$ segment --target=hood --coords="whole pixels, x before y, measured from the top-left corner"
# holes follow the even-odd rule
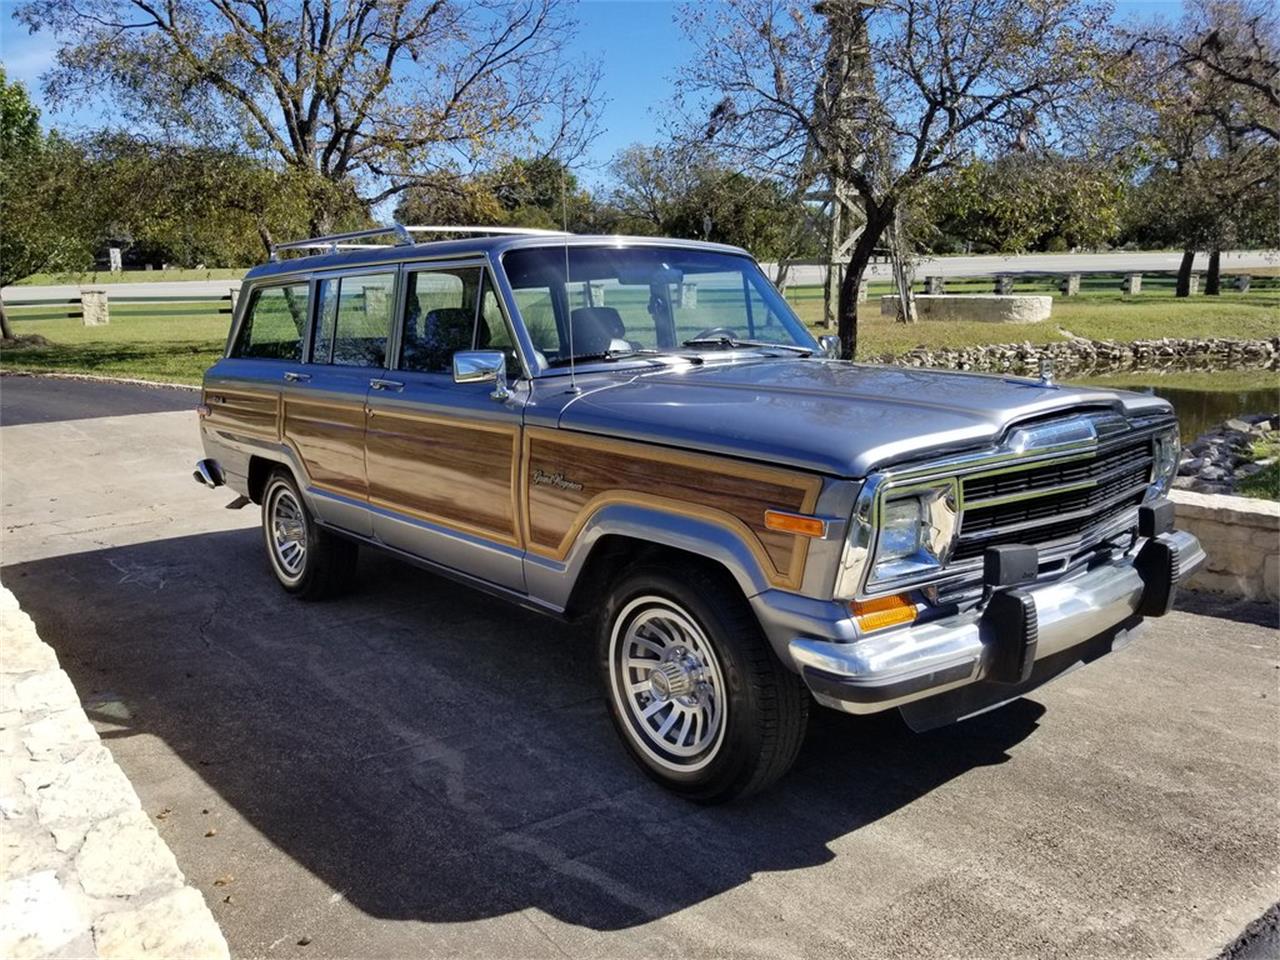
[[[708,364],[644,374],[585,393],[564,407],[559,423],[563,428],[725,454],[857,479],[888,465],[995,444],[1013,423],[1075,408],[1110,409],[1131,416],[1171,413],[1168,403],[1152,396],[1087,387],[1048,385],[1024,378],[825,361],[787,359]]]

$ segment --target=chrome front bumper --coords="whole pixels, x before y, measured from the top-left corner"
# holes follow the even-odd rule
[[[802,636],[790,641],[789,652],[813,694],[821,703],[852,713],[874,713],[990,678],[995,649],[1001,641],[997,629],[979,608],[936,621],[887,631],[848,643]],[[1036,663],[1112,631],[1118,632],[1137,622],[1144,615],[1160,615],[1149,610],[1151,594],[1160,594],[1160,584],[1152,584],[1149,569],[1145,576],[1132,553],[1081,573],[1026,590],[1035,600],[1037,638],[1034,655]],[[1175,531],[1156,538],[1174,557],[1171,588],[1188,579],[1203,563],[1206,556],[1197,539],[1188,532]]]

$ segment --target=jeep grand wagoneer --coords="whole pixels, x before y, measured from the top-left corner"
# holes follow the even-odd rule
[[[801,744],[811,701],[857,714],[896,709],[921,730],[1006,702],[1074,665],[1111,652],[1142,620],[1168,611],[1176,585],[1205,559],[1194,536],[1174,530],[1166,493],[1178,459],[1178,434],[1169,405],[1157,398],[1029,379],[863,365],[831,359],[744,250],[711,244],[655,239],[454,230],[463,238],[422,242],[402,226],[281,246],[280,257],[248,273],[224,357],[207,372],[200,414],[205,454],[195,476],[261,504],[266,558],[283,589],[316,600],[352,586],[358,546],[387,550],[465,583],[556,616],[595,620],[603,690],[623,744],[644,770],[676,792],[707,802],[757,791],[787,771]]]

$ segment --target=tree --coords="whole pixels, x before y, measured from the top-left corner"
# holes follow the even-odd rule
[[[570,161],[591,137],[596,67],[568,64],[563,53],[572,25],[562,10],[565,0],[385,0],[303,0],[287,3],[248,0],[106,0],[86,7],[75,0],[24,0],[14,15],[33,30],[50,29],[61,41],[57,66],[45,79],[49,96],[67,100],[109,93],[126,121],[163,139],[182,139],[270,155],[311,193],[313,232],[327,231],[340,211],[332,203],[353,181],[366,205],[375,205],[455,164],[470,164],[493,151],[527,148],[531,142]]]
[[[77,147],[57,136],[46,136],[40,129],[38,112],[31,104],[22,84],[8,81],[0,67],[0,288],[42,270],[82,266],[91,260],[93,243],[99,228],[99,220],[81,188],[85,181],[83,158]],[[0,299],[0,337],[12,341],[15,335]]]
[[[408,224],[461,225],[499,225],[560,230],[567,220],[568,230],[575,232],[592,230],[598,219],[594,201],[564,162],[552,157],[515,158],[489,171],[468,177],[455,171],[420,182],[405,192],[396,208],[396,220]]]
[[[701,38],[701,48],[682,73],[681,88],[691,134],[738,161],[801,186],[820,176],[835,190],[848,183],[856,192],[865,218],[839,292],[839,332],[845,357],[855,355],[857,335],[857,290],[875,248],[900,211],[931,177],[982,153],[1049,147],[1071,129],[1064,112],[1090,90],[1095,73],[1107,63],[1108,10],[1085,0],[824,0],[812,8],[792,6],[780,0],[732,0],[713,7],[690,6],[685,11],[688,35]]]
[[[1258,0],[1193,0],[1175,25],[1155,23],[1135,37],[1132,53],[1117,76],[1116,109],[1107,111],[1109,119],[1131,142],[1130,149],[1147,161],[1142,186],[1137,195],[1144,229],[1184,248],[1176,288],[1177,296],[1189,295],[1191,271],[1197,249],[1210,252],[1206,292],[1219,292],[1219,251],[1250,239],[1271,246],[1276,236],[1258,237],[1271,220],[1259,211],[1274,211],[1277,173],[1280,164],[1280,107],[1275,86],[1280,75],[1276,45],[1280,16]]]
[[[1123,170],[1095,159],[1080,159],[1062,155],[1015,152],[991,161],[976,159],[928,181],[912,206],[912,219],[921,224],[919,242],[939,252],[974,249],[979,252],[1018,253],[1096,247],[1113,239],[1119,231],[1128,186]]]
[[[618,153],[610,167],[616,185],[610,199],[624,232],[704,239],[740,246],[762,259],[779,260],[817,252],[817,231],[811,212],[775,178],[752,175],[720,164],[707,150],[635,144]]]
[[[314,185],[291,170],[233,150],[184,143],[158,142],[135,135],[104,133],[88,138],[83,144],[91,171],[85,189],[96,196],[98,206],[111,211],[111,233],[129,238],[129,246],[152,253],[153,258],[190,267],[200,263],[215,263],[222,266],[247,266],[261,261],[261,250],[280,238],[304,236],[311,222]],[[357,229],[368,225],[367,214],[348,183],[332,184],[325,206],[333,212],[335,229]]]

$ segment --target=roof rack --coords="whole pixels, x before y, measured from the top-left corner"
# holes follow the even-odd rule
[[[569,236],[566,231],[538,228],[526,228],[510,226],[494,226],[433,225],[429,226],[405,226],[403,229],[410,233],[446,234],[456,233],[487,235]]]
[[[415,245],[414,233],[433,234],[519,235],[542,236],[568,236],[564,231],[543,229],[500,226],[433,225],[429,226],[405,226],[398,223],[363,230],[285,242],[271,245],[270,261],[277,261],[279,252],[293,250],[323,250],[333,253],[343,250],[380,249],[384,244],[367,244],[349,242],[390,235],[394,236],[396,246]]]

